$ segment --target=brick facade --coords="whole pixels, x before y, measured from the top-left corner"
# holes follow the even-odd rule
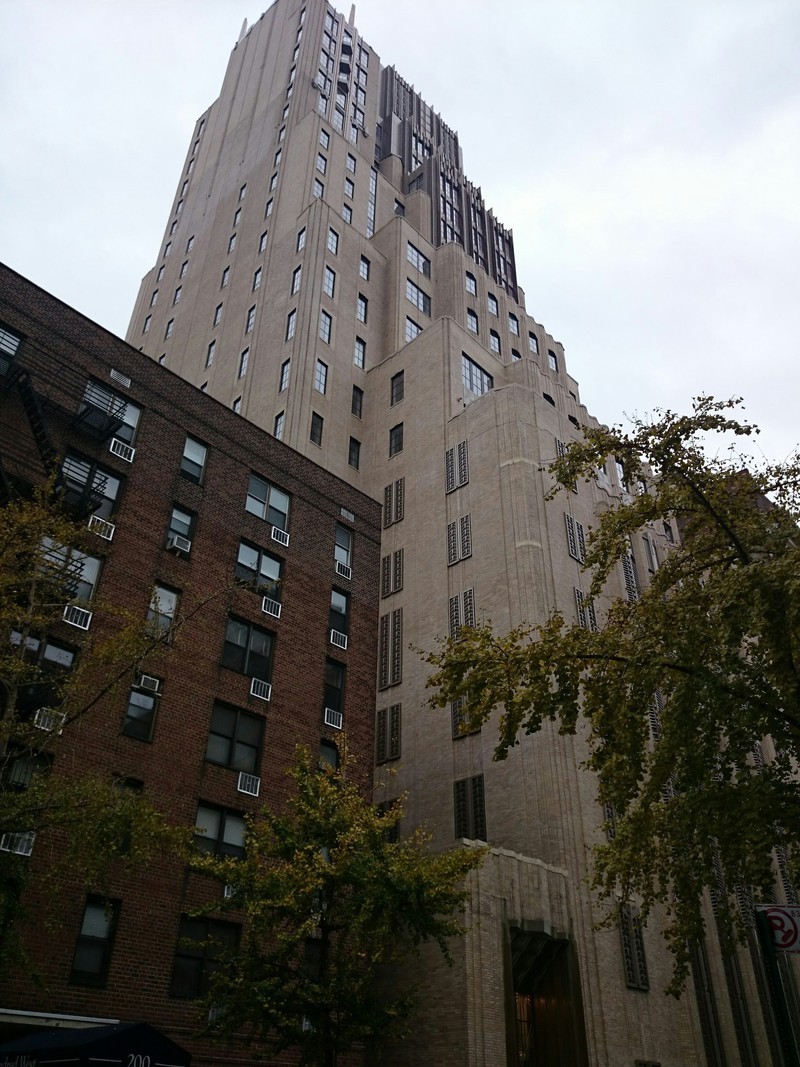
[[[131,680],[117,686],[92,711],[65,729],[56,751],[54,774],[93,772],[141,780],[145,797],[180,824],[194,826],[199,801],[242,814],[281,804],[289,786],[285,773],[299,742],[316,751],[322,739],[338,742],[342,734],[323,724],[323,690],[326,659],[345,666],[344,727],[369,789],[372,765],[380,523],[379,505],[7,269],[0,274],[0,322],[24,338],[6,377],[0,381],[0,454],[7,480],[35,483],[46,476],[13,376],[18,366],[30,373],[52,446],[59,459],[68,451],[99,464],[122,482],[111,541],[97,538],[97,555],[103,559],[89,636],[64,623],[55,636],[79,650],[86,638],[113,627],[114,610],[124,609],[144,618],[156,584],[180,592],[178,615],[185,617],[170,651],[152,669],[162,682],[151,741],[122,734]],[[0,992],[4,1011],[147,1021],[194,1051],[196,1064],[240,1062],[238,1052],[205,1049],[189,1036],[196,1023],[192,1002],[168,996],[180,914],[210,890],[185,874],[181,864],[164,859],[110,884],[108,895],[121,904],[106,988],[91,989],[68,981],[88,888],[77,871],[74,883],[61,887],[56,910],[50,899],[36,900],[37,871],[47,864],[51,843],[43,833],[30,856],[29,907],[35,919],[25,933],[33,971],[5,973]],[[238,772],[204,758],[214,700],[264,719],[258,799],[238,791]],[[132,462],[125,461],[75,423],[89,379],[142,408]],[[230,615],[275,635],[269,702],[250,696],[251,678],[220,663]],[[234,567],[242,538],[282,559],[280,618],[263,613],[259,594],[234,581]],[[289,494],[288,546],[271,537],[271,524],[244,509],[251,472]],[[329,599],[334,586],[350,595],[347,649],[333,647],[329,640]],[[189,552],[179,554],[166,548],[172,507],[196,514]],[[179,473],[187,434],[209,448],[201,485]],[[337,523],[353,532],[350,580],[335,572],[334,546]]]

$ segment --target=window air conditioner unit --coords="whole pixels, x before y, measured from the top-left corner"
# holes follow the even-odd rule
[[[135,455],[135,448],[117,438],[113,438],[109,447],[110,452],[128,463],[132,463]]]
[[[146,674],[142,674],[137,677],[135,687],[149,692],[154,694],[158,694],[160,690],[160,679]]]
[[[244,772],[240,772],[237,787],[238,791],[256,797],[259,795],[260,787],[260,777]]]
[[[336,574],[341,577],[349,581],[352,576],[352,569],[347,565],[337,560],[336,559],[335,566]]]
[[[49,732],[53,732],[61,735],[66,718],[66,714],[56,710],[48,708],[40,708],[35,712],[34,721],[34,725],[40,729]]]
[[[343,716],[342,712],[336,710],[325,706],[324,713],[324,721],[325,725],[338,730],[342,730],[343,720]]]
[[[252,678],[251,683],[250,695],[262,700],[269,701],[271,697],[271,684],[258,678]]]
[[[262,601],[262,610],[263,612],[276,618],[280,618],[282,605],[281,603],[269,597],[265,596]]]
[[[167,549],[177,553],[190,554],[192,543],[190,539],[180,535],[172,533],[167,537]]]
[[[63,620],[69,624],[85,631],[89,629],[92,618],[92,612],[87,609],[79,607],[75,605],[66,605],[63,614]]]
[[[96,515],[92,515],[89,520],[89,528],[93,530],[98,536],[109,541],[113,539],[115,528],[114,524]]]
[[[36,833],[33,830],[25,832],[8,832],[3,834],[0,838],[0,851],[9,852],[24,856],[31,856]]]
[[[271,535],[272,539],[285,546],[288,546],[289,542],[289,533],[273,525]]]
[[[339,631],[332,629],[330,632],[330,643],[343,650],[346,650],[348,641],[347,636]]]

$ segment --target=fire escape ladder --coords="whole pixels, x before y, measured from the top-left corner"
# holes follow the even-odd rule
[[[57,457],[48,432],[44,416],[40,402],[32,383],[30,374],[27,370],[21,369],[17,377],[17,387],[31,430],[36,446],[45,468],[49,472],[55,469]]]

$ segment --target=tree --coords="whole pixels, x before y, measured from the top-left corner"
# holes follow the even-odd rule
[[[96,536],[65,513],[51,483],[36,490],[30,499],[13,498],[0,509],[0,635],[0,764],[0,943],[7,939],[21,910],[22,893],[36,836],[45,832],[59,839],[58,858],[37,875],[55,885],[66,873],[78,869],[88,884],[98,886],[114,861],[139,864],[158,850],[179,848],[186,834],[168,826],[163,817],[123,783],[99,775],[60,773],[57,754],[82,717],[102,713],[101,700],[123,681],[129,686],[137,671],[164,652],[173,632],[102,604],[102,620],[95,620],[89,633],[73,642],[65,638],[64,609],[87,616]],[[19,945],[13,938],[2,945],[6,952]]]
[[[800,540],[797,522],[800,499],[800,469],[796,456],[787,463],[757,468],[737,455],[736,443],[758,429],[734,416],[740,402],[701,397],[687,416],[660,411],[652,423],[634,419],[631,430],[591,428],[551,466],[560,491],[594,477],[610,455],[622,464],[628,486],[639,487],[601,515],[589,538],[586,564],[592,573],[591,596],[606,612],[600,629],[568,623],[557,611],[541,626],[520,626],[500,637],[488,627],[462,630],[427,657],[433,667],[431,704],[437,708],[464,697],[471,728],[488,720],[501,705],[496,759],[503,759],[522,733],[536,732],[547,719],[557,722],[562,733],[574,733],[581,715],[588,721],[589,768],[597,774],[609,840],[594,852],[593,885],[610,904],[609,922],[619,900],[639,900],[643,917],[658,903],[667,911],[666,936],[677,961],[672,991],[680,990],[687,971],[690,947],[704,936],[703,894],[713,890],[724,941],[742,932],[747,921],[730,902],[733,890],[771,900],[777,861],[790,899],[800,851]],[[608,577],[624,563],[633,541],[646,529],[669,530],[676,542],[643,590],[631,589],[627,600],[603,596]],[[719,439],[729,446],[721,455],[712,451]]]
[[[422,942],[434,941],[449,963],[448,939],[465,932],[457,916],[468,896],[463,882],[484,858],[481,849],[457,849],[435,855],[426,849],[427,837],[421,830],[400,840],[396,832],[402,813],[399,803],[384,812],[371,804],[357,775],[353,759],[346,755],[337,769],[318,764],[304,748],[298,746],[296,764],[288,771],[296,786],[284,815],[267,809],[249,823],[244,859],[198,854],[193,861],[194,868],[228,885],[226,907],[246,916],[241,944],[215,975],[209,998],[217,1026],[225,1034],[245,1032],[279,1050],[298,1047],[302,1063],[333,1067],[341,1055],[358,1043],[376,1044],[403,1031],[412,1006],[412,991],[388,990],[375,982],[380,968],[416,951]],[[217,901],[203,911],[219,910]]]

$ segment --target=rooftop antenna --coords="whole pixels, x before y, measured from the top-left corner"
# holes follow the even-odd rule
[[[237,44],[241,42],[246,34],[247,30],[247,18],[244,18]]]

